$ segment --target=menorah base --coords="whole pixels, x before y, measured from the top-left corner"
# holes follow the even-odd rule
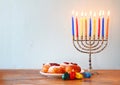
[[[84,72],[89,72],[93,75],[98,75],[100,74],[96,71],[91,69],[84,69]]]

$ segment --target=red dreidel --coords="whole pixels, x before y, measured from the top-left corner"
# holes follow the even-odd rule
[[[75,79],[76,74],[73,69],[72,72],[69,73],[70,77],[71,80]]]

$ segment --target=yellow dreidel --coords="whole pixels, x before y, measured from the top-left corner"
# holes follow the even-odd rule
[[[84,76],[80,73],[76,72],[76,74],[75,78],[78,79],[82,79],[83,77]]]

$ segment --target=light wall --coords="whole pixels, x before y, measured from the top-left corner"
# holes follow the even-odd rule
[[[71,13],[73,9],[80,11],[83,10],[90,10],[97,11],[102,9],[106,10],[105,11],[109,9],[111,11],[110,20],[109,41],[109,43],[106,49],[100,53],[93,55],[92,56],[92,64],[94,69],[120,69],[120,30],[119,32],[120,26],[119,28],[120,22],[120,10],[119,12],[120,4],[120,0],[0,0],[0,69],[34,69],[40,69],[43,63],[50,62],[54,62],[61,63],[65,61],[74,62],[78,63],[82,68],[88,68],[88,56],[89,55],[78,52],[74,47],[72,43],[71,24]]]

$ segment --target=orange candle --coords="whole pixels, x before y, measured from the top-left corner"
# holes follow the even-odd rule
[[[106,37],[108,40],[108,36],[109,24],[109,19],[110,11],[108,11],[108,14],[106,27]]]

